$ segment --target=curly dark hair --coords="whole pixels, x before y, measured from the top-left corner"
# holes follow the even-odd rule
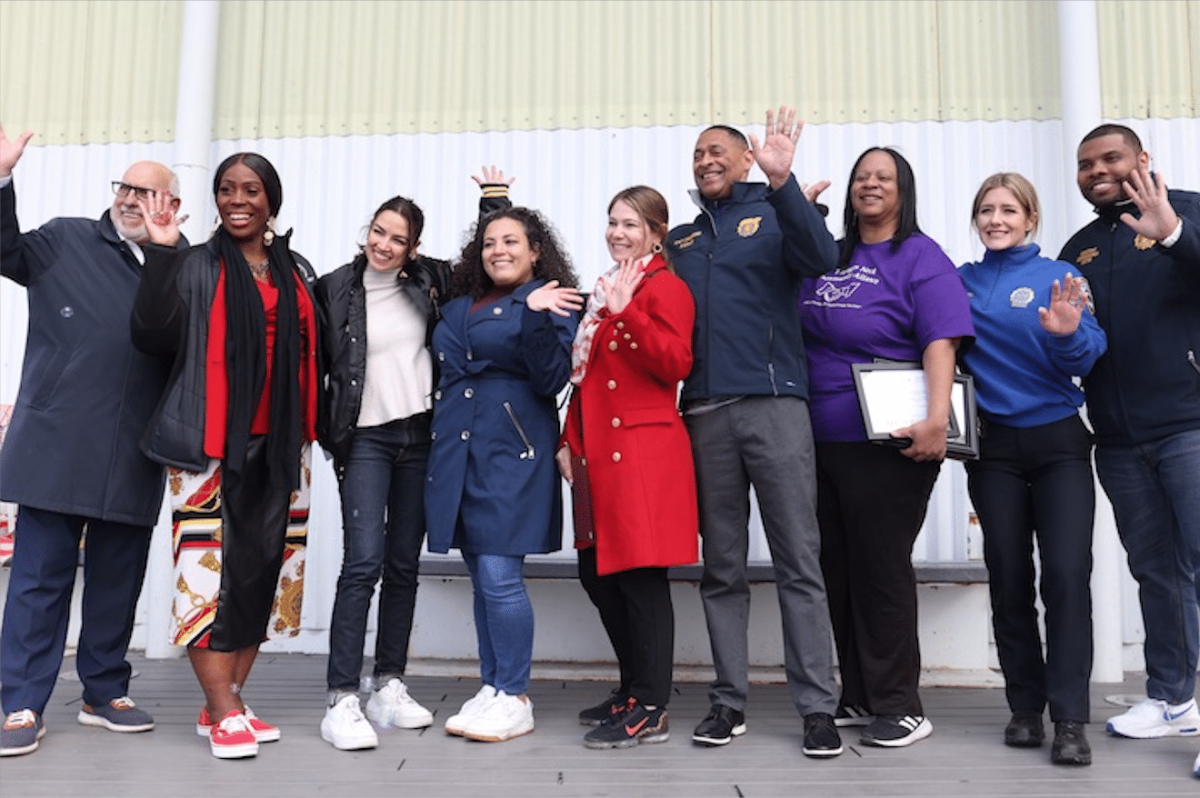
[[[513,219],[522,225],[531,247],[539,250],[533,273],[534,278],[557,281],[563,287],[578,287],[579,279],[551,223],[538,211],[523,207],[513,207],[494,211],[481,218],[471,230],[467,241],[454,268],[446,299],[467,295],[478,300],[493,290],[494,284],[483,267],[482,254],[484,236],[488,226],[496,220],[506,218]]]

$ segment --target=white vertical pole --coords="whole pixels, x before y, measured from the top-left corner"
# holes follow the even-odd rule
[[[211,148],[217,67],[220,3],[216,0],[188,0],[184,3],[181,33],[175,131],[175,150],[173,168],[180,180],[181,213],[190,216],[182,226],[183,234],[194,244],[206,240],[209,230],[212,202],[209,189],[209,155]],[[145,653],[148,658],[169,658],[179,656],[182,650],[168,644],[173,595],[170,509],[165,505],[152,540],[143,597],[146,609],[146,636]]]
[[[1077,147],[1083,136],[1102,122],[1100,63],[1096,3],[1092,0],[1058,0],[1058,14],[1063,156],[1069,183],[1065,196],[1073,198],[1063,210],[1069,231],[1077,230],[1093,219],[1092,209],[1079,193],[1074,180]],[[1097,503],[1093,539],[1093,572],[1092,579],[1094,650],[1092,680],[1099,682],[1123,681],[1123,583],[1124,555],[1107,498],[1097,482]]]

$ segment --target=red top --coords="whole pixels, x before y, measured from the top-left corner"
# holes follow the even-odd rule
[[[225,301],[225,267],[222,263],[210,315],[206,354],[206,379],[204,451],[207,456],[221,460],[225,456],[228,404],[228,378],[225,355],[226,351],[227,316]],[[300,277],[296,275],[296,291],[301,340],[300,385],[302,437],[306,442],[315,440],[317,402],[316,333],[314,309]],[[270,432],[270,387],[277,323],[278,289],[271,284],[256,280],[266,319],[266,373],[263,387],[252,423],[251,434],[262,435]]]

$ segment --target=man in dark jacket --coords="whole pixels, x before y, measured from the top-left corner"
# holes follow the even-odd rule
[[[1083,196],[1095,206],[1098,218],[1077,232],[1064,247],[1059,259],[1076,264],[1093,291],[1097,319],[1108,336],[1108,349],[1085,380],[1089,415],[1097,436],[1096,460],[1098,476],[1111,502],[1132,575],[1138,582],[1145,633],[1144,650],[1147,675],[1147,699],[1107,722],[1108,732],[1133,739],[1200,734],[1200,715],[1194,698],[1200,633],[1200,363],[1200,194],[1168,189],[1161,175],[1149,173],[1149,156],[1135,133],[1125,126],[1106,124],[1086,135],[1078,149],[1077,181]]]
[[[694,199],[703,211],[693,223],[682,225],[668,235],[669,254],[695,299],[694,368],[683,386],[683,407],[697,470],[704,566],[701,590],[717,677],[710,689],[711,711],[695,730],[693,742],[707,746],[723,745],[744,732],[748,682],[749,587],[747,580],[749,489],[754,486],[773,560],[784,633],[785,668],[794,703],[804,719],[804,754],[816,757],[836,756],[843,750],[832,714],[836,710],[829,611],[819,559],[820,539],[816,518],[815,452],[807,405],[808,380],[796,302],[801,279],[826,273],[836,265],[837,247],[816,208],[808,201],[790,170],[802,124],[786,106],[775,116],[768,111],[764,144],[722,125],[702,132],[693,153]],[[756,162],[768,178],[769,185],[744,182]]]
[[[152,529],[159,515],[165,471],[140,453],[139,439],[165,384],[170,362],[142,354],[131,346],[129,318],[143,259],[140,243],[148,240],[140,200],[158,191],[172,196],[171,213],[179,208],[177,178],[165,165],[147,161],[134,163],[114,185],[115,201],[99,220],[59,218],[23,235],[19,230],[12,173],[32,132],[10,142],[0,127],[0,265],[4,276],[27,288],[29,320],[21,382],[12,420],[0,458],[0,499],[18,504],[14,551],[0,638],[0,696],[6,717],[0,736],[0,756],[32,753],[45,733],[42,716],[61,667],[81,540],[85,550],[81,632],[75,661],[83,690],[79,722],[120,732],[148,731],[155,722],[127,697],[131,668],[125,658],[144,575]]]

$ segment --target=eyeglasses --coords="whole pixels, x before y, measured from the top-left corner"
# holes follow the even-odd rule
[[[115,195],[120,196],[127,196],[130,192],[134,193],[137,199],[142,200],[146,200],[156,196],[158,192],[154,189],[130,185],[121,181],[112,181],[111,186]]]

